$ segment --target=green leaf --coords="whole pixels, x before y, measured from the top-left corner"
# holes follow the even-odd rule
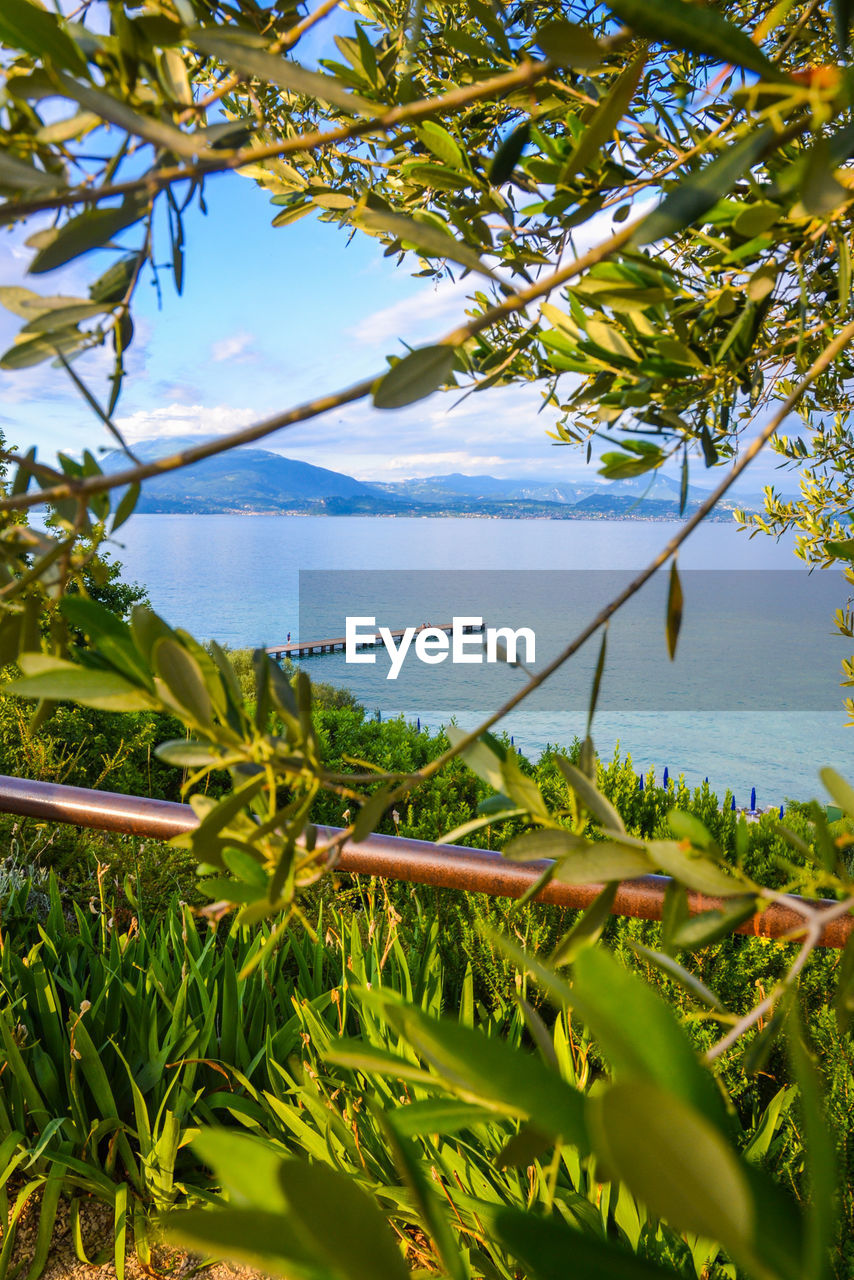
[[[566,66],[584,70],[599,65],[605,56],[605,51],[596,39],[582,26],[559,19],[548,23],[538,30],[536,37],[536,43],[549,59],[559,66]]]
[[[138,482],[127,486],[117,506],[111,528],[111,535],[115,533],[133,514],[140,496],[141,488]]]
[[[29,267],[30,274],[40,274],[54,269],[95,248],[100,248],[109,243],[118,232],[139,221],[144,215],[149,202],[148,196],[127,197],[119,207],[90,209],[71,218],[60,226],[45,233],[39,233],[38,252]]]
[[[562,883],[578,884],[599,883],[629,879],[649,874],[654,868],[643,849],[635,849],[611,842],[583,842],[569,832],[556,829],[547,829],[527,833],[512,840],[503,851],[505,858],[518,861],[533,861],[541,859],[554,859],[558,862],[552,878]]]
[[[138,254],[129,254],[118,260],[90,286],[89,293],[92,300],[112,306],[122,301],[126,295],[138,263]]]
[[[751,239],[764,233],[782,216],[782,209],[777,205],[768,201],[757,201],[756,203],[746,206],[735,218],[732,225],[735,232],[746,239]]]
[[[437,122],[428,120],[415,129],[416,134],[420,141],[443,163],[460,170],[466,170],[466,160],[463,152],[456,141],[447,129]]]
[[[159,744],[155,750],[155,755],[166,763],[179,767],[194,768],[207,767],[215,764],[220,757],[218,750],[210,745],[203,742],[188,741],[184,739],[175,739]]]
[[[716,848],[715,842],[705,826],[695,815],[681,810],[673,809],[668,813],[668,823],[673,834],[678,840],[688,840],[693,845],[703,850]]]
[[[46,309],[22,327],[20,334],[40,334],[78,324],[82,321],[105,313],[109,309],[102,304],[81,300],[77,301],[69,300],[67,305],[57,307],[53,309]]]
[[[848,817],[854,818],[854,788],[831,767],[824,767],[820,770],[819,775],[826,789],[836,803]]]
[[[625,835],[625,826],[618,812],[606,797],[599,792],[587,776],[573,765],[566,757],[558,755],[556,761],[568,784],[583,806],[605,829]]]
[[[483,735],[463,750],[461,754],[468,767],[497,792],[501,792],[504,784],[502,767],[506,752],[502,744],[489,733]],[[450,725],[444,730],[452,747],[456,746],[461,740],[468,736],[463,730],[454,725]]]
[[[525,1124],[507,1142],[495,1158],[495,1165],[497,1169],[518,1168],[526,1168],[542,1158],[553,1145],[551,1139],[529,1124]]]
[[[827,541],[825,544],[825,549],[828,554],[834,557],[854,562],[854,538],[841,541]]]
[[[636,455],[613,451],[609,451],[600,455],[601,466],[598,473],[608,479],[613,480],[628,478],[643,474],[660,466],[665,460],[663,455],[656,451],[656,455],[650,454],[640,457]]]
[[[405,1108],[400,1107],[389,1113],[377,1110],[377,1118],[385,1133],[395,1164],[411,1194],[420,1217],[435,1246],[450,1280],[468,1280],[470,1273],[461,1254],[461,1241],[449,1224],[446,1204],[434,1190],[421,1157],[421,1147],[400,1135],[398,1120]]]
[[[106,607],[91,599],[77,595],[66,595],[59,604],[62,613],[72,626],[89,636],[98,655],[134,684],[143,687],[153,694],[154,688],[151,674],[134,643],[130,628]]]
[[[718,460],[718,453],[716,447],[706,424],[703,424],[700,437],[704,460],[706,467],[709,468],[717,464]]]
[[[598,347],[621,360],[638,361],[639,357],[618,328],[603,321],[589,318],[584,321],[588,339]]]
[[[754,1233],[756,1228],[756,1210],[747,1176],[733,1148],[698,1111],[666,1088],[648,1081],[635,1080],[616,1084],[588,1101],[595,1150],[611,1177],[619,1178],[652,1212],[680,1232],[691,1232],[722,1244],[736,1261],[752,1271]]]
[[[527,813],[525,809],[510,806],[505,796],[502,808],[494,812],[488,812],[479,817],[469,821],[440,836],[436,841],[438,845],[455,844],[466,836],[493,824],[515,817],[523,816]]]
[[[802,1127],[800,1135],[809,1193],[806,1203],[806,1227],[802,1265],[803,1275],[811,1280],[823,1280],[831,1274],[831,1251],[836,1235],[838,1173],[835,1139],[824,1113],[818,1072],[805,1043],[795,1003],[789,1018],[789,1055],[795,1080],[799,1090]]]
[[[799,187],[801,201],[790,211],[793,217],[813,216],[822,217],[831,213],[842,203],[850,199],[848,191],[836,178],[834,172],[837,164],[826,139],[819,137],[807,154],[806,165]]]
[[[68,76],[60,75],[59,79],[66,93],[84,108],[129,134],[143,139],[159,149],[190,159],[207,152],[206,141],[203,134],[188,134],[161,119],[141,114],[131,108],[124,102],[101,90],[90,85],[82,85]]]
[[[296,1224],[282,1213],[232,1207],[223,1208],[205,1208],[170,1213],[166,1220],[165,1235],[170,1242],[206,1256],[222,1257],[264,1267],[265,1271],[286,1267],[284,1274],[299,1280],[340,1280],[340,1274],[332,1271],[317,1260],[306,1246]]]
[[[192,1141],[193,1148],[203,1162],[213,1170],[220,1185],[228,1195],[229,1201],[239,1207],[262,1208],[268,1211],[285,1211],[286,1198],[278,1183],[278,1174],[283,1158],[268,1144],[252,1135],[205,1127]]]
[[[763,1112],[748,1141],[743,1150],[745,1159],[756,1162],[761,1161],[768,1153],[772,1141],[776,1134],[783,1116],[789,1112],[796,1095],[796,1087],[792,1085],[778,1090]]]
[[[11,50],[22,49],[37,59],[48,58],[57,65],[77,73],[87,74],[87,65],[81,50],[64,29],[54,14],[28,0],[3,0],[0,10],[0,41]]]
[[[138,605],[131,610],[131,631],[135,644],[147,662],[151,662],[155,643],[162,638],[174,638],[175,634],[162,618],[149,608]]]
[[[46,172],[0,149],[0,193],[7,194],[38,191],[47,192],[53,191],[65,184],[62,176]]]
[[[195,45],[205,53],[226,64],[244,78],[256,78],[267,84],[272,84],[288,91],[329,103],[355,115],[374,116],[380,114],[383,108],[351,92],[336,78],[307,70],[298,64],[282,56],[275,56],[253,47],[238,36],[229,35],[219,26],[215,30],[198,28],[189,33]]]
[[[490,162],[488,173],[489,181],[495,186],[500,186],[509,181],[522,154],[530,139],[531,129],[531,122],[529,118],[521,123],[504,138]]]
[[[670,956],[650,949],[630,938],[626,938],[627,943],[633,952],[645,961],[664,972],[690,994],[718,1012],[725,1012],[725,1008],[718,997],[698,978],[686,969]]]
[[[599,695],[602,677],[604,672],[607,650],[608,623],[603,628],[599,654],[592,684],[588,710],[586,736],[590,735]]]
[[[150,709],[153,704],[152,699],[142,690],[114,672],[94,670],[41,654],[23,654],[18,662],[25,673],[25,677],[5,685],[7,691],[21,697],[76,702],[82,705],[111,711],[136,711]]]
[[[401,1138],[433,1134],[454,1134],[478,1124],[489,1123],[493,1118],[490,1112],[477,1105],[453,1099],[441,1099],[418,1102],[396,1108],[394,1115],[394,1128]]]
[[[401,359],[374,386],[373,399],[375,407],[381,409],[397,409],[418,401],[430,395],[445,383],[451,376],[456,357],[455,348],[444,344],[415,349]]]
[[[669,657],[672,662],[675,658],[677,645],[682,619],[684,599],[676,561],[674,558],[671,567],[668,591],[666,625],[666,638]]]
[[[695,1110],[722,1132],[729,1132],[729,1122],[714,1077],[700,1062],[690,1041],[680,1025],[670,1005],[638,976],[624,967],[602,946],[583,950],[576,959],[571,999],[573,1005],[597,1040],[602,1052],[611,1065],[617,1080],[632,1079],[653,1083]]]
[[[618,886],[617,882],[611,882],[606,885],[579,919],[558,943],[549,959],[550,966],[571,965],[583,947],[594,944],[600,937],[610,917]]]
[[[437,256],[455,261],[489,278],[494,278],[495,273],[481,259],[476,251],[447,232],[441,230],[434,224],[390,212],[364,208],[351,218],[355,224],[369,231],[388,232],[399,240],[428,256]]]
[[[452,192],[465,191],[474,185],[480,185],[479,180],[469,171],[462,172],[436,163],[415,162],[407,165],[401,172],[403,177],[435,190]]]
[[[588,1149],[581,1096],[538,1056],[519,1051],[503,1040],[492,1038],[447,1018],[433,1019],[414,1007],[393,1002],[371,992],[360,992],[360,1000],[379,1005],[385,1019],[434,1069],[441,1084],[466,1100],[481,1102],[507,1114],[529,1119],[543,1132],[562,1137],[583,1151]]]
[[[495,1231],[508,1250],[522,1265],[529,1280],[567,1280],[571,1277],[600,1280],[672,1280],[675,1274],[670,1268],[664,1269],[596,1236],[590,1232],[571,1229],[557,1213],[547,1217],[510,1207],[500,1207],[495,1218]]]
[[[73,626],[84,632],[96,642],[105,635],[132,647],[132,638],[129,626],[103,605],[94,600],[78,595],[68,595],[62,598],[60,606],[62,613]]]
[[[643,221],[631,240],[635,246],[650,244],[675,235],[685,228],[699,221],[721,198],[727,194],[742,175],[753,167],[774,144],[776,136],[772,129],[762,129],[750,133],[698,172],[682,180]],[[681,4],[681,0],[671,0],[691,12],[691,22],[699,15],[711,16],[714,11]],[[631,0],[632,5],[638,3],[645,4],[647,0]]]
[[[580,138],[568,159],[559,177],[559,185],[568,185],[574,176],[589,165],[600,149],[610,141],[636,90],[648,54],[645,45],[635,58],[622,72],[613,85],[608,95],[599,105],[589,120]]]
[[[833,1003],[837,1024],[841,1033],[847,1032],[854,1018],[854,932],[849,937],[843,952],[839,967],[835,993]]]
[[[0,357],[0,367],[9,370],[13,370],[31,367],[62,354],[70,354],[75,351],[86,341],[85,337],[75,326],[35,337],[25,341],[18,341]]]
[[[608,0],[608,7],[636,32],[658,43],[672,44],[676,49],[707,55],[716,62],[742,67],[755,72],[761,77],[776,81],[788,79],[786,73],[772,63],[743,31],[728,21],[715,9],[693,5],[681,0]]]
[[[377,1048],[363,1040],[342,1038],[334,1041],[322,1054],[324,1060],[339,1066],[368,1075],[375,1074],[392,1078],[410,1080],[425,1086],[435,1086],[435,1077],[409,1060]]]
[[[213,707],[201,668],[194,657],[174,639],[164,638],[155,642],[152,652],[152,665],[173,698],[203,727],[211,726],[213,719]]]
[[[319,1163],[292,1160],[280,1163],[278,1181],[286,1196],[292,1219],[311,1250],[337,1273],[349,1280],[410,1280],[410,1273],[390,1228],[375,1199],[349,1175]]]
[[[742,894],[754,887],[746,877],[739,875],[733,867],[726,870],[722,865],[692,850],[686,842],[654,840],[647,842],[646,849],[653,862],[667,874],[672,876],[690,889],[712,896],[734,896]]]
[[[756,912],[759,900],[752,895],[734,897],[721,908],[702,912],[687,919],[672,930],[669,939],[670,946],[675,949],[696,950],[709,945],[731,934],[738,926],[751,918]]]
[[[506,753],[501,765],[502,783],[502,791],[509,796],[514,803],[530,814],[532,819],[547,822],[551,820],[548,807],[536,782],[521,769],[515,749]]]
[[[853,11],[851,0],[832,0],[832,5],[835,21],[837,42],[841,54],[844,58],[848,52]]]
[[[382,818],[392,801],[393,787],[385,786],[367,798],[360,808],[354,824],[353,837],[353,842],[358,843],[366,839],[374,830]]]

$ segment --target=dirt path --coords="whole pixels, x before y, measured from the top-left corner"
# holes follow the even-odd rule
[[[157,1267],[153,1273],[142,1268],[138,1263],[129,1238],[124,1280],[151,1280],[152,1273],[168,1275],[171,1280],[188,1280],[192,1276],[198,1276],[200,1280],[267,1280],[260,1273],[253,1270],[221,1263],[201,1268],[199,1259],[171,1249],[159,1248],[153,1260]],[[94,1266],[81,1262],[77,1256],[71,1236],[69,1202],[63,1198],[60,1203],[54,1229],[49,1259],[41,1280],[116,1280],[116,1271],[113,1263]],[[113,1214],[106,1206],[92,1202],[81,1210],[81,1227],[85,1251],[90,1258],[112,1245]],[[26,1275],[28,1266],[33,1259],[38,1227],[38,1199],[36,1195],[25,1210],[19,1223],[12,1264],[26,1263],[21,1274]]]

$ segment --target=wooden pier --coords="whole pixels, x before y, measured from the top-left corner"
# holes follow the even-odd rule
[[[344,650],[346,645],[346,636],[310,641],[296,641],[267,647],[266,652],[277,661],[281,661],[284,657],[297,658]],[[380,647],[386,647],[378,628],[373,641],[361,639],[355,644],[358,650]],[[453,631],[453,624],[438,625],[428,624],[416,627],[416,633],[423,630],[440,631],[450,636]],[[476,634],[484,631],[484,623],[477,625],[466,625],[461,628],[463,634]],[[390,632],[391,638],[397,642],[403,637],[407,629],[398,629]]]

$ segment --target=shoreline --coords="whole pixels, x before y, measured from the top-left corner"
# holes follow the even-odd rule
[[[149,510],[136,508],[135,515],[199,516],[203,515],[232,516],[269,516],[340,519],[442,519],[548,521],[556,522],[571,521],[638,523],[679,523],[683,519],[677,513],[656,515],[628,515],[588,512],[562,515],[490,513],[480,513],[463,511],[409,512],[332,512],[323,510],[234,508]],[[732,510],[726,510],[717,514],[711,513],[705,520],[712,523],[731,523],[733,518]]]

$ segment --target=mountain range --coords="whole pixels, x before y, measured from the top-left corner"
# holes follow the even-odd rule
[[[148,479],[136,510],[146,513],[392,515],[583,518],[670,519],[678,515],[680,484],[666,475],[642,476],[613,483],[556,481],[538,478],[507,479],[453,474],[390,482],[364,482],[347,475],[252,446],[243,446],[181,470]],[[143,441],[133,445],[134,455],[143,462],[199,444],[197,436]],[[108,453],[100,463],[107,472],[127,468],[128,458],[118,450]],[[708,491],[689,487],[688,510],[695,508]],[[758,506],[759,501],[732,500],[723,511],[730,512],[736,506]]]

